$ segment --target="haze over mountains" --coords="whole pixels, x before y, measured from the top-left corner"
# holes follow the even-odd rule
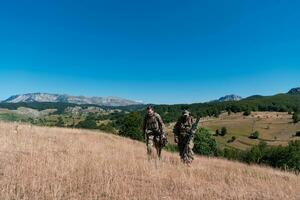
[[[142,103],[140,102],[117,97],[93,97],[77,96],[73,96],[65,94],[61,94],[39,93],[27,93],[29,94],[25,94],[15,95],[10,97],[2,102],[5,103],[16,103],[27,102],[25,103],[34,102],[59,102],[63,103],[84,104],[92,104],[102,106],[121,106],[138,105]]]

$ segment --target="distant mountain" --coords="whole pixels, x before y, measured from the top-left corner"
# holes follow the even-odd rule
[[[63,103],[84,104],[90,104],[102,106],[123,106],[138,105],[142,103],[117,97],[92,97],[78,96],[74,96],[63,94],[64,95],[59,94],[39,93],[27,93],[29,94],[25,94],[15,95],[10,97],[2,102],[3,103],[18,103],[25,102],[23,103],[38,102],[56,102]]]
[[[296,87],[298,88],[293,88],[286,94],[296,95],[300,95],[300,87]]]
[[[218,99],[217,101],[216,99],[216,102],[220,102],[233,101],[239,101],[243,99],[241,96],[236,95],[232,94],[233,95],[227,95]]]

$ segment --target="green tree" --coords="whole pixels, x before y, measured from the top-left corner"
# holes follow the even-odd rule
[[[194,139],[194,152],[198,154],[210,156],[217,156],[219,153],[217,146],[217,144],[215,140],[212,136],[208,130],[201,128],[196,133]]]
[[[260,132],[256,131],[252,133],[251,133],[249,137],[251,139],[258,139],[260,134],[258,133]]]
[[[261,163],[264,157],[266,150],[267,146],[266,142],[260,142],[259,144],[254,146],[250,149],[245,151],[242,159],[243,159],[244,162],[251,163],[257,163],[257,164]]]
[[[228,133],[228,132],[226,127],[222,127],[221,131],[219,135],[224,136]]]
[[[120,125],[119,134],[122,136],[128,137],[132,139],[139,140],[143,140],[143,136],[142,129],[141,127],[143,122],[142,118],[140,114],[135,112],[131,112],[133,113],[126,114],[123,118],[119,119],[118,124]]]
[[[80,122],[76,125],[76,128],[94,129],[98,129],[98,126],[94,115],[91,114],[89,115],[85,118],[86,119]]]

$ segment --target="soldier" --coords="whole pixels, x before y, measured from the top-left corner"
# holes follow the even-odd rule
[[[184,163],[189,164],[192,162],[194,153],[193,152],[194,142],[193,144],[194,135],[196,131],[194,127],[195,122],[196,120],[190,115],[189,111],[185,110],[182,114],[182,115],[179,119],[175,125],[173,132],[174,132],[174,139],[176,144],[177,142],[180,155],[181,159]]]
[[[147,113],[144,120],[143,128],[144,136],[146,141],[148,158],[150,159],[153,157],[152,152],[153,146],[155,147],[159,160],[161,157],[161,152],[162,148],[166,145],[167,141],[166,137],[164,133],[164,129],[165,127],[160,115],[154,112],[152,107],[150,106],[148,107],[147,108]]]

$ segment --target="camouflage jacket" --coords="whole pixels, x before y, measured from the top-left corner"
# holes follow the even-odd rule
[[[144,134],[149,131],[158,131],[162,133],[164,132],[165,126],[162,119],[160,115],[156,113],[152,114],[154,115],[150,115],[146,114],[145,119],[144,117],[143,130]]]
[[[177,122],[174,127],[173,132],[175,136],[175,137],[179,135],[179,134],[183,134],[184,135],[188,133],[191,133],[192,131],[193,124],[195,123],[195,119],[191,116],[189,116],[186,120],[184,117],[180,117],[178,121]]]

